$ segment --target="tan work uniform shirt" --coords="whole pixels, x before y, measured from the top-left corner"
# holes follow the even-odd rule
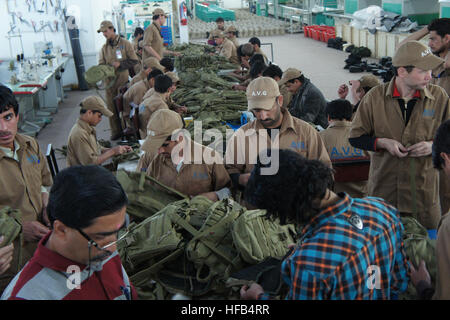
[[[233,63],[239,63],[239,59],[238,59],[236,47],[234,45],[229,39],[225,38],[224,38],[222,44],[217,48],[219,56],[221,56],[225,57]]]
[[[441,205],[442,212],[445,213],[450,211],[450,179],[447,178],[445,173],[442,169],[439,173],[439,181],[440,179],[439,189]],[[444,64],[443,64],[432,72],[433,76],[431,83],[440,86],[445,90],[448,95],[450,95],[450,69],[446,69]],[[446,54],[449,55],[450,53]]]
[[[288,111],[282,109],[283,118],[279,135],[279,146],[273,146],[270,139],[269,135],[265,134],[267,131],[258,120],[253,121],[245,125],[236,131],[228,143],[225,158],[226,162],[225,166],[229,174],[237,174],[251,173],[259,153],[272,146],[277,149],[289,149],[298,153],[308,159],[312,159],[319,160],[331,168],[331,162],[324,144],[317,131],[309,124],[297,118],[292,117]],[[261,150],[257,150],[258,143],[263,146]],[[250,145],[254,150],[250,155]],[[248,132],[252,128],[255,132]],[[267,136],[266,141],[262,140]]]
[[[125,93],[123,97],[123,116],[124,118],[130,115],[131,108],[130,103],[132,102],[138,106],[143,102],[143,98],[147,91],[151,89],[150,86],[149,81],[145,79],[140,81],[136,83],[128,89]]]
[[[438,231],[436,246],[437,271],[436,288],[435,293],[432,299],[445,300],[450,300],[450,247],[449,245],[450,241],[450,212],[442,217]]]
[[[126,60],[133,60],[138,61],[138,58],[135,52],[131,43],[125,39],[117,35],[113,42],[112,46],[109,41],[104,44],[100,52],[99,65],[105,64],[107,65],[111,65],[115,62],[123,62]],[[116,81],[113,87],[117,89],[127,83],[129,74],[128,70],[128,66],[120,67],[116,71]],[[109,82],[106,83],[108,86]]]
[[[240,45],[236,37],[230,38],[227,37],[227,39],[231,41],[234,45],[236,49],[240,46]]]
[[[171,158],[167,158],[161,154],[156,156],[151,163],[147,171],[147,174],[168,186],[180,192],[189,196],[195,196],[205,193],[217,191],[230,186],[230,178],[223,164],[223,160],[209,148],[198,144],[192,141],[191,148],[191,154],[193,154],[193,149],[198,147],[202,155],[206,152],[214,155],[212,159],[216,158],[216,163],[208,164],[205,162],[212,163],[208,161],[204,161],[200,164],[196,164],[193,160],[189,162],[186,159],[177,173],[177,165],[174,165]]]
[[[135,84],[143,80],[147,80],[147,74],[143,69],[142,71],[134,76],[130,81],[130,88]]]
[[[152,114],[158,110],[165,109],[169,109],[165,99],[164,94],[159,93],[155,91],[155,93],[149,98],[143,101],[141,105],[140,104],[139,117],[140,133],[141,139],[145,139],[147,136],[147,126]]]
[[[149,98],[156,92],[154,88],[150,88],[144,95],[142,99],[142,101],[143,101]]]
[[[280,93],[283,97],[283,103],[282,107],[287,109],[292,99],[292,94],[288,89],[285,83],[279,87]]]
[[[264,52],[263,52],[261,48],[259,48],[255,50],[255,54],[261,54],[263,57],[266,64],[268,64],[268,59]]]
[[[96,164],[98,158],[105,148],[101,147],[98,143],[95,129],[84,120],[78,119],[74,126],[71,129],[68,140],[67,159],[66,159],[68,167],[78,165],[89,165]]]
[[[17,157],[17,161],[13,155],[9,155],[0,149],[0,208],[8,206],[14,209],[20,210],[23,222],[40,221],[42,224],[42,209],[43,211],[42,197],[43,187],[49,187],[53,184],[51,174],[48,168],[46,158],[42,153],[36,140],[28,136],[20,134],[16,134],[15,141],[15,152]],[[22,258],[19,263],[19,241],[15,241],[13,259],[11,266],[4,274],[0,275],[0,288],[6,286],[32,256],[37,246],[38,242],[24,242],[22,246]]]
[[[164,51],[164,41],[161,32],[161,27],[154,22],[150,26],[145,29],[144,34],[142,45],[143,46],[142,61],[145,61],[149,57],[154,56],[147,52],[144,46],[149,46],[153,48],[162,60]]]
[[[348,140],[351,128],[351,121],[336,121],[338,120],[331,122],[327,129],[322,131],[319,133],[325,145],[331,160],[339,160],[365,158],[369,156],[365,151],[351,146]],[[359,181],[355,182],[335,182],[334,187],[335,193],[344,192],[348,193],[351,197],[358,198],[362,198],[367,196],[367,181]]]
[[[365,135],[378,138],[388,138],[401,142],[403,146],[407,147],[423,141],[432,141],[439,125],[450,117],[450,108],[448,96],[442,88],[430,84],[424,90],[420,90],[420,96],[415,105],[407,126],[399,106],[399,98],[393,98],[395,77],[390,82],[376,87],[371,90],[363,97],[353,120],[350,138],[355,138]],[[441,216],[438,194],[438,172],[433,167],[431,155],[417,158],[409,157],[401,158],[395,157],[385,150],[380,150],[372,154],[368,185],[368,195],[380,197],[399,209],[400,213],[414,214],[413,200],[415,199],[418,221],[428,229],[436,229]],[[415,192],[412,187],[415,179]],[[415,166],[415,173],[411,173]]]

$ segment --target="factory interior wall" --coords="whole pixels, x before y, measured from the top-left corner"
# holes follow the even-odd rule
[[[86,70],[90,67],[98,63],[98,52],[106,41],[102,34],[96,32],[102,20],[114,20],[112,14],[113,6],[118,5],[121,0],[62,0],[66,5],[68,15],[74,15],[78,26],[80,30],[80,41]],[[11,51],[7,37],[12,19],[7,10],[7,1],[9,2],[10,11],[21,12],[24,19],[37,21],[37,29],[39,29],[41,20],[45,22],[49,21],[60,20],[49,7],[49,14],[28,11],[25,1],[17,1],[17,8],[14,7],[16,1],[3,0],[0,3],[0,38],[4,44],[0,48],[0,60],[6,60],[15,59],[16,55],[22,53],[21,43],[19,38],[11,38]],[[31,58],[35,55],[34,43],[41,41],[52,41],[54,48],[58,46],[66,53],[72,54],[70,40],[66,30],[66,40],[63,29],[59,26],[59,32],[51,32],[47,27],[44,32],[34,32],[33,28],[17,21],[17,29],[21,29],[23,48],[25,59]],[[63,75],[63,81],[65,85],[79,82],[77,81],[73,58],[66,67],[66,71]],[[36,7],[40,8],[40,1],[36,1]]]

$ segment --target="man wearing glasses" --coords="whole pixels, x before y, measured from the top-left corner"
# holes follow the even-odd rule
[[[128,300],[137,298],[137,293],[130,283],[117,251],[117,242],[126,237],[128,221],[126,213],[127,197],[123,189],[114,176],[107,170],[99,166],[74,166],[60,172],[56,177],[50,193],[48,212],[53,230],[42,239],[32,259],[12,281],[3,293],[1,300]]]

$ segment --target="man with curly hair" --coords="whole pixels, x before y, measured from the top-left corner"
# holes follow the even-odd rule
[[[305,226],[302,231],[302,237],[293,248],[292,252],[285,258],[281,266],[282,278],[289,288],[286,299],[302,300],[311,299],[323,300],[328,299],[343,299],[347,300],[362,299],[392,299],[408,287],[408,263],[405,256],[402,239],[403,227],[397,210],[379,198],[355,199],[344,193],[336,194],[331,191],[332,179],[332,170],[320,161],[306,159],[299,154],[290,150],[271,150],[279,153],[279,172],[274,175],[260,174],[266,165],[257,164],[254,169],[248,182],[245,196],[246,202],[257,208],[266,209],[269,217],[278,218],[281,224],[294,223]],[[241,287],[241,299],[265,299],[269,298],[259,284]]]

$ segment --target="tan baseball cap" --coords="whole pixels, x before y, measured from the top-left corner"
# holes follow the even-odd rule
[[[224,32],[217,29],[215,30],[213,30],[212,35],[213,38],[225,38],[225,36]]]
[[[444,60],[434,55],[430,49],[424,44],[418,41],[408,41],[398,48],[393,58],[392,62],[394,67],[398,67],[413,66],[421,69],[426,71],[434,69],[444,62]]]
[[[177,84],[175,83],[179,82],[179,79],[177,75],[173,72],[169,72],[165,73],[172,81],[173,84]]]
[[[283,73],[282,78],[278,81],[278,85],[280,85],[280,86],[293,79],[299,78],[302,74],[303,73],[299,70],[294,68],[287,68]]]
[[[106,20],[102,22],[101,23],[100,27],[97,31],[98,33],[103,32],[105,32],[108,28],[113,27],[114,27],[114,26],[111,21]]]
[[[143,65],[147,67],[147,68],[158,69],[162,71],[162,72],[164,71],[164,67],[160,64],[157,58],[153,57],[149,57],[144,60]]]
[[[250,82],[247,88],[246,92],[248,103],[248,110],[250,111],[254,109],[271,110],[275,102],[276,97],[280,96],[279,86],[276,81],[269,77],[258,77]]]
[[[233,32],[237,32],[237,30],[234,26],[230,26],[226,29],[226,33]]]
[[[141,148],[142,150],[156,154],[158,150],[163,144],[175,131],[183,128],[183,122],[181,116],[177,113],[171,110],[167,109],[162,109],[156,111],[151,117],[147,126],[147,131],[148,133],[146,139]]]
[[[362,88],[367,87],[372,88],[382,83],[380,81],[376,76],[372,75],[363,75],[359,80],[361,89]]]
[[[156,8],[152,13],[153,16],[158,15],[165,15],[163,16],[167,17],[167,15],[164,11],[164,10],[160,8]]]
[[[105,103],[100,97],[96,96],[90,96],[86,98],[80,103],[81,108],[85,110],[99,111],[100,112],[104,115],[108,117],[112,117],[113,113],[109,110],[107,108]]]

